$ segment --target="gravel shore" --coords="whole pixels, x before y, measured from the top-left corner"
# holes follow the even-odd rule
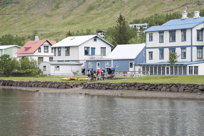
[[[203,99],[204,101],[204,94],[200,93],[186,93],[172,92],[168,92],[150,91],[144,91],[126,90],[100,90],[84,89],[80,88],[64,89],[43,88],[36,88],[18,87],[10,87],[0,86],[0,89],[8,89],[24,91],[28,91],[38,93],[63,93],[79,95],[83,95],[98,96],[111,96],[118,97],[137,98],[160,98],[179,99]]]

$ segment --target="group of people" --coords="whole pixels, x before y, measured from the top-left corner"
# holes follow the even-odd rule
[[[102,69],[102,71],[99,67],[97,70],[98,71],[96,71],[92,69],[88,70],[87,73],[88,76],[90,80],[104,80],[105,78],[105,71],[106,73],[105,69]]]

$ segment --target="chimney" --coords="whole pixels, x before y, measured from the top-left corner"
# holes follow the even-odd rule
[[[186,10],[185,9],[182,13],[182,19],[184,19],[188,18],[188,14]]]
[[[37,35],[35,35],[35,41],[34,39],[35,42],[39,41],[39,36]]]
[[[194,18],[199,18],[200,16],[200,12],[198,11],[194,11]]]

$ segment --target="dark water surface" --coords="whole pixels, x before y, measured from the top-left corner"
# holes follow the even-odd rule
[[[0,136],[10,136],[17,135],[21,136],[36,135],[114,135],[119,136],[117,135],[154,136],[204,136],[204,101],[194,100],[183,100],[161,99],[135,99],[111,97],[74,95],[53,93],[36,93],[26,92],[10,91],[0,91]]]

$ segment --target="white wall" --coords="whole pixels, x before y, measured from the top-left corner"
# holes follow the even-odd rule
[[[97,38],[97,41],[94,41],[94,39],[92,39],[88,41],[80,46],[79,47],[79,60],[84,60],[89,59],[93,56],[85,56],[84,53],[84,47],[90,47],[90,54],[91,52],[91,47],[95,47],[95,56],[101,56],[101,52],[101,47],[106,47],[106,55],[107,57],[111,52],[111,48],[108,44]],[[106,57],[104,56],[102,56],[102,57]]]
[[[44,62],[40,64],[39,67],[42,71],[43,73],[43,75],[50,75],[51,73],[50,72],[51,68],[50,70],[50,64],[46,62]],[[44,72],[43,67],[44,66],[46,66],[46,70]]]
[[[185,46],[189,45],[190,47],[191,43],[191,31],[190,29],[186,29],[186,41],[184,42],[181,41],[181,30],[176,30],[176,42],[169,42],[169,31],[164,31],[164,43],[159,43],[159,32],[150,32],[146,33],[146,47],[159,47],[174,46]],[[153,41],[149,41],[149,33],[153,33]]]
[[[51,65],[50,68],[50,75],[59,76],[73,76],[73,72],[79,71],[79,74],[81,74],[81,65]],[[55,66],[60,66],[60,70],[58,71],[56,71]]]
[[[197,64],[187,65],[190,66],[198,66],[198,75],[204,75],[204,63],[199,63],[201,64]],[[189,71],[189,70],[188,69],[188,71]]]
[[[69,61],[78,60],[79,60],[79,47],[77,46],[74,46],[70,47],[70,56],[65,56],[65,47],[61,47],[61,56],[55,56],[54,55],[53,60],[57,61],[58,60],[69,60],[67,61],[71,60]],[[56,47],[56,51],[57,53],[57,49]]]

